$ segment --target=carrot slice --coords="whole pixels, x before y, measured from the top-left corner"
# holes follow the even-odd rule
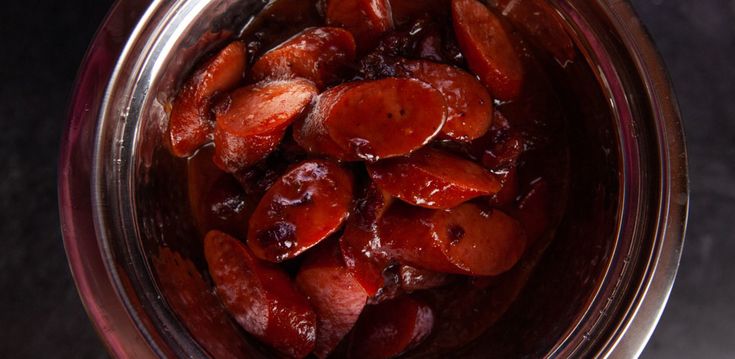
[[[526,236],[518,221],[498,210],[482,210],[476,204],[466,203],[458,207],[447,210],[433,210],[397,204],[391,207],[381,220],[379,230],[384,250],[393,258],[410,265],[438,272],[477,275],[496,275],[510,269],[520,258],[526,246]]]
[[[524,75],[523,69],[518,55],[515,51],[511,40],[499,18],[482,3],[477,0],[452,0],[452,18],[457,40],[470,68],[480,79],[495,97],[502,100],[513,100],[520,92],[522,86]]]
[[[394,28],[390,4],[388,0],[327,0],[326,5],[326,21],[328,25],[342,27],[350,31],[354,36],[358,46],[361,49],[368,49],[374,46],[381,35]]]
[[[247,239],[247,243],[257,257],[273,262],[279,262],[296,256],[317,244],[336,231],[347,217],[353,197],[353,179],[351,174],[334,162],[323,160],[310,160],[301,163],[281,177],[264,195],[250,219]]]
[[[441,92],[447,102],[447,117],[446,122],[441,131],[442,136],[455,140],[465,142],[478,138],[487,132],[493,119],[493,108],[492,99],[483,85],[473,76],[456,67],[427,61],[406,61],[402,67],[406,75],[428,83]]]
[[[421,207],[446,209],[454,207],[470,199],[480,196],[495,194],[500,188],[500,183],[492,174],[473,162],[435,149],[426,148],[416,152],[409,157],[390,159],[373,164],[368,167],[369,173],[374,182],[384,191],[407,202]]]
[[[231,90],[242,80],[246,67],[246,52],[245,45],[239,41],[235,41],[227,46],[195,72],[185,84],[173,102],[168,125],[166,143],[173,155],[179,157],[187,157],[191,155],[199,148],[211,140],[213,128],[211,109],[211,98],[219,93]]]
[[[301,114],[318,91],[310,81],[300,79],[262,83],[242,88],[231,94],[223,106],[217,110],[215,130],[214,134],[215,148],[214,160],[219,167],[228,172],[236,172],[260,161],[276,149],[284,135],[287,127],[292,122]]]
[[[308,298],[317,313],[317,319],[316,342],[313,354],[320,358],[325,358],[333,351],[355,324],[367,301],[367,294],[362,287],[356,280],[352,273],[345,265],[336,243],[329,243],[310,252],[300,268],[296,278],[297,285]]]
[[[384,158],[405,155],[419,148],[435,137],[445,122],[446,114],[446,105],[442,94],[428,84],[419,80],[402,78],[388,78],[382,80],[368,81],[352,85],[348,83],[349,88],[345,89],[338,87],[325,92],[321,96],[326,98],[333,97],[321,118],[329,135],[339,147],[364,160],[375,161]]]
[[[317,28],[308,28],[261,56],[253,66],[250,75],[252,81],[260,81],[266,79],[288,79],[298,77],[306,78],[312,81],[320,88],[338,80],[342,74],[346,65],[355,60],[355,43],[352,34],[344,29],[332,27],[319,27]]]
[[[404,295],[393,300],[366,307],[363,314],[355,328],[350,350],[353,358],[368,358],[373,359],[392,358],[406,352],[419,344],[429,336],[434,324],[434,315],[432,309],[424,303],[416,299]]]
[[[210,273],[216,285],[217,294],[235,320],[248,332],[282,353],[297,358],[303,358],[314,349],[316,326],[316,315],[305,297],[296,290],[287,274],[272,264],[260,261],[252,255],[249,249],[236,239],[218,231],[210,231],[204,240],[204,250]]]

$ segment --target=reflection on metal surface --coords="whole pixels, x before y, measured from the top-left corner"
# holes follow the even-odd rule
[[[179,1],[121,1],[114,7],[93,44],[80,73],[60,162],[60,203],[65,244],[77,285],[86,307],[111,352],[118,357],[147,357],[165,355],[202,357],[245,350],[257,356],[266,352],[240,332],[226,334],[228,345],[213,344],[210,330],[197,331],[219,315],[216,307],[201,311],[214,316],[191,314],[188,303],[214,303],[207,297],[171,295],[190,279],[192,288],[205,288],[207,277],[193,271],[204,268],[199,250],[190,248],[196,232],[188,212],[184,163],[164,155],[160,141],[168,100],[199,56],[239,32],[264,2],[227,0]],[[585,59],[563,68],[570,88],[562,89],[577,101],[574,110],[583,120],[572,130],[571,165],[574,193],[556,236],[508,313],[466,351],[470,355],[492,351],[509,356],[598,356],[631,357],[641,352],[660,315],[673,282],[682,248],[687,206],[686,158],[677,107],[660,60],[626,1],[551,1]]]

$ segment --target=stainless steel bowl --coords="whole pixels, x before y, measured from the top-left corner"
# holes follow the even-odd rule
[[[181,0],[161,1],[121,0],[115,4],[92,44],[79,75],[61,155],[59,189],[63,231],[69,261],[84,304],[104,342],[114,356],[139,358],[161,356],[197,357],[238,355],[267,356],[267,350],[222,320],[221,308],[211,305],[211,293],[200,288],[201,253],[191,248],[193,232],[186,204],[184,163],[166,156],[160,140],[165,116],[164,105],[200,55],[239,33],[250,17],[265,5],[264,0]],[[663,309],[675,277],[682,248],[688,202],[686,156],[677,105],[662,63],[629,3],[617,0],[552,0],[558,15],[564,19],[583,57],[569,68],[572,95],[578,97],[580,119],[572,134],[572,184],[577,200],[571,200],[557,236],[509,313],[485,335],[463,350],[465,356],[552,357],[597,356],[630,357],[641,353]]]

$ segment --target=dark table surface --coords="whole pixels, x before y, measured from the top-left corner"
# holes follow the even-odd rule
[[[68,269],[60,235],[56,199],[56,159],[70,92],[77,67],[94,32],[112,0],[75,0],[69,1],[27,0],[5,2],[0,13],[0,31],[5,39],[0,54],[0,238],[3,243],[0,262],[0,358],[84,358],[107,357],[82,308]],[[735,233],[731,226],[735,215],[735,88],[735,0],[634,0],[634,4],[657,44],[669,68],[679,99],[687,136],[691,178],[691,212],[686,244],[677,281],[665,312],[643,356],[647,358],[733,358],[735,354]]]

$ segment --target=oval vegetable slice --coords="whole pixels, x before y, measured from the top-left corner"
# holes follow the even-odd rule
[[[296,256],[315,245],[337,230],[347,217],[353,197],[353,179],[351,174],[334,162],[323,160],[309,160],[300,164],[282,176],[264,195],[250,219],[247,239],[247,243],[257,257],[273,262],[279,262]]]
[[[214,136],[215,146],[214,160],[219,167],[228,172],[236,172],[252,165],[263,159],[277,148],[285,133],[287,127],[301,114],[317,93],[317,89],[311,82],[301,79],[267,82],[242,88],[232,93],[222,106],[217,110]]]
[[[433,210],[397,204],[391,207],[381,220],[379,229],[384,250],[393,258],[416,267],[438,272],[477,275],[496,275],[510,269],[520,258],[526,246],[526,235],[517,221],[499,210],[483,210],[473,203],[466,203],[458,207],[447,210]]]
[[[441,93],[426,83],[415,79],[397,78],[389,78],[381,80],[369,81],[356,84],[348,84],[349,88],[345,89],[338,87],[325,92],[320,96],[327,98],[335,96],[322,110],[326,112],[319,117],[323,120],[323,125],[334,142],[349,153],[365,160],[371,161],[408,154],[424,145],[436,135],[444,124],[446,116],[446,105]]]
[[[272,264],[260,261],[252,255],[249,249],[236,239],[218,231],[210,231],[204,240],[204,250],[210,274],[215,283],[218,295],[230,313],[245,330],[284,354],[298,358],[303,358],[313,350],[315,341],[316,315],[304,296],[296,290],[287,274]]]
[[[327,25],[342,27],[350,31],[354,36],[358,46],[361,49],[367,49],[373,47],[381,35],[394,27],[389,0],[327,0],[325,13]]]
[[[402,67],[407,76],[415,78],[428,83],[441,92],[447,103],[447,119],[441,130],[442,135],[451,139],[464,142],[479,138],[489,130],[493,117],[493,108],[492,99],[483,85],[473,76],[453,66],[426,61],[406,61]]]
[[[377,223],[392,202],[391,197],[371,183],[365,188],[365,192],[357,202],[355,209],[348,220],[345,230],[339,241],[340,247],[346,264],[367,293],[371,298],[377,295],[384,286],[383,270],[388,266],[388,259],[382,251],[379,237],[377,231]]]
[[[406,352],[420,343],[429,336],[434,324],[434,315],[432,309],[424,303],[409,296],[405,295],[395,299],[365,308],[364,312],[355,328],[350,350],[352,358],[368,358],[373,359],[392,358]]]
[[[500,183],[492,174],[473,162],[435,149],[425,148],[407,157],[385,160],[369,166],[368,171],[373,181],[384,191],[407,202],[421,207],[446,209],[454,207],[470,199],[480,196],[495,194],[500,188]]]
[[[519,57],[515,51],[512,42],[498,17],[482,3],[477,0],[453,0],[451,5],[453,24],[457,40],[470,68],[480,79],[495,97],[502,100],[513,100],[520,92],[524,77],[523,69]]]
[[[332,27],[319,27],[317,28],[308,28],[266,53],[253,64],[250,76],[253,81],[260,81],[266,79],[287,79],[299,77],[311,80],[320,88],[339,79],[345,67],[355,59],[355,43],[352,34],[344,29]]]
[[[335,349],[342,339],[354,326],[367,301],[367,294],[344,263],[340,252],[335,243],[329,243],[310,252],[301,266],[296,278],[297,287],[305,294],[316,311],[317,318],[316,342],[313,354],[320,358],[325,358]]]
[[[239,41],[235,41],[227,46],[195,72],[185,84],[173,102],[168,125],[166,142],[172,154],[178,157],[187,157],[193,154],[195,150],[210,141],[213,128],[211,111],[211,98],[217,94],[232,89],[242,80],[246,67],[246,52],[245,45]]]

